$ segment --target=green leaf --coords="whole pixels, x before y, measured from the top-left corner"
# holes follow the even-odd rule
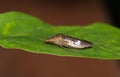
[[[21,49],[29,52],[36,53],[49,54],[61,56],[81,57],[88,58],[109,59],[120,59],[120,31],[119,29],[107,24],[99,23],[93,24],[85,27],[77,26],[53,26],[42,21],[32,16],[30,16],[26,14],[18,12],[7,12],[9,13],[0,14],[0,46],[4,47],[5,48],[10,48]],[[92,46],[92,48],[86,49],[76,49],[60,47],[52,44],[46,44],[44,41],[45,39],[54,35],[58,33],[61,33],[74,37],[90,41],[91,42],[95,45]]]

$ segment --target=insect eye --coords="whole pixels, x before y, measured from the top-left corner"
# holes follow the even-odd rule
[[[44,41],[47,43],[50,41],[47,39]]]
[[[47,43],[50,43],[54,41],[52,38],[48,38],[44,41]]]
[[[52,40],[49,38],[48,38],[44,41],[47,43],[48,43]]]

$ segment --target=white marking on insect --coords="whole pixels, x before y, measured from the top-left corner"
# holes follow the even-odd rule
[[[81,46],[81,41],[77,40],[76,42],[66,39],[64,40],[68,42],[67,45],[71,47],[79,48],[80,44]]]

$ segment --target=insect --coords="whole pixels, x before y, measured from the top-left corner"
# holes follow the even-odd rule
[[[46,41],[44,42],[54,44],[62,47],[66,47],[79,49],[83,49],[92,47],[93,44],[91,42],[84,40],[72,37],[67,35],[61,34],[57,34],[53,36],[44,40]]]

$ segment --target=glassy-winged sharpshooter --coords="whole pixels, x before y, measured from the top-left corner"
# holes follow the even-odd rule
[[[44,42],[53,44],[63,47],[74,48],[79,49],[83,49],[92,47],[93,44],[90,42],[85,40],[72,37],[67,35],[61,34],[57,34],[53,36],[44,40],[46,41]]]

